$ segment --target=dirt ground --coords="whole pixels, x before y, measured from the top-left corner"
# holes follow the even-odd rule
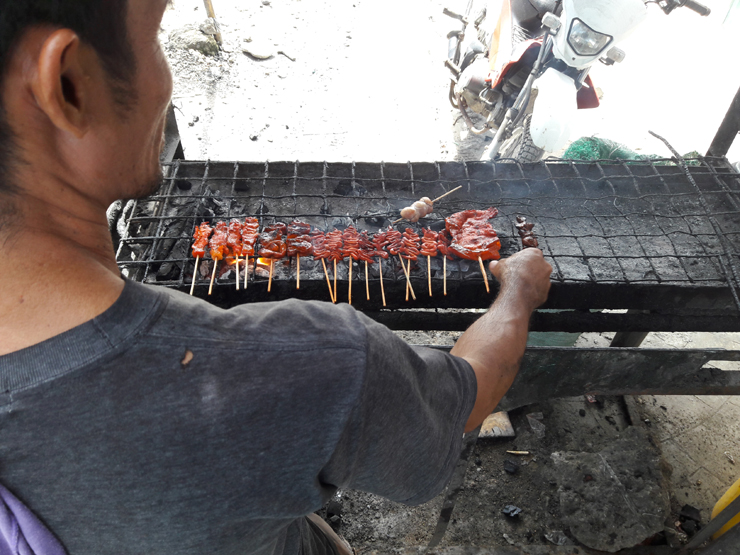
[[[202,25],[207,20],[202,0],[176,0],[163,21],[161,37],[173,70],[175,87],[173,97],[186,158],[202,160],[405,161],[476,159],[484,146],[480,139],[470,136],[447,100],[446,37],[454,22],[441,14],[444,6],[462,12],[464,1],[420,0],[349,0],[341,3],[318,0],[212,0],[223,37],[223,49],[213,57],[188,48],[183,29]],[[511,415],[518,437],[478,442],[442,546],[582,545],[563,511],[561,488],[568,487],[554,471],[553,452],[597,454],[639,427],[652,437],[639,445],[645,454],[653,451],[652,441],[661,446],[664,464],[654,477],[668,497],[661,540],[678,545],[688,537],[676,523],[685,502],[698,507],[705,523],[714,501],[739,474],[725,452],[740,461],[740,431],[727,420],[740,420],[740,402],[732,399],[680,399],[653,397],[632,399],[608,398],[592,404],[584,398],[557,400],[516,410]],[[620,67],[595,67],[591,77],[604,94],[601,108],[579,113],[572,138],[594,135],[617,140],[640,152],[669,155],[664,146],[647,133],[650,129],[666,137],[681,152],[705,152],[740,82],[740,73],[726,70],[737,65],[736,35],[740,17],[726,17],[731,0],[706,0],[714,14],[703,19],[690,12],[665,16],[653,5],[648,23],[623,47],[628,57]],[[415,509],[360,492],[342,491],[328,508],[334,524],[361,553],[392,553],[427,545],[439,516],[443,495]],[[650,334],[654,343],[675,346],[698,345],[693,334]],[[406,335],[410,342],[452,344],[455,335],[435,333],[422,336]],[[541,413],[546,435],[539,438],[526,415]],[[609,337],[591,335],[580,340],[585,344],[603,345]],[[511,503],[523,511],[512,519],[501,512]],[[503,470],[506,459],[519,465],[515,475]],[[727,157],[740,160],[740,140]],[[736,349],[737,337],[731,336],[723,344]],[[507,450],[529,451],[527,456],[508,455]]]

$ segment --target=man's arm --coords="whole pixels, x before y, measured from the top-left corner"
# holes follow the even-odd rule
[[[500,291],[491,308],[463,334],[450,353],[469,361],[476,375],[477,383],[477,395],[475,404],[466,424],[465,432],[473,430],[493,411],[511,385],[518,371],[526,346],[529,320],[532,312],[546,300],[550,285],[551,266],[545,261],[541,251],[533,248],[524,250],[505,260],[491,263],[490,269],[501,285]]]

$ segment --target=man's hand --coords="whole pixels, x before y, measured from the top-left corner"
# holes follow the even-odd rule
[[[470,363],[476,375],[478,389],[476,402],[466,425],[466,432],[475,429],[493,411],[511,385],[517,373],[526,345],[529,320],[533,310],[545,302],[549,291],[552,267],[545,261],[541,250],[532,248],[524,250],[504,260],[490,263],[489,268],[501,285],[500,292],[490,310],[469,328],[461,337],[453,348],[451,354],[462,357]]]
[[[552,272],[552,266],[545,261],[541,250],[534,248],[527,248],[506,259],[498,261],[493,261],[488,265],[492,275],[501,283],[501,293],[507,292],[513,288],[518,295],[531,306],[532,311],[546,301],[550,287],[550,276]]]

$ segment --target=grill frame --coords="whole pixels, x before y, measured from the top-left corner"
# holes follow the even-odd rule
[[[554,267],[551,295],[545,308],[585,312],[602,309],[645,310],[663,319],[660,327],[686,328],[688,320],[698,317],[699,327],[714,326],[719,318],[725,329],[738,329],[738,256],[740,252],[740,177],[723,158],[703,158],[684,163],[674,160],[578,162],[553,159],[535,164],[472,162],[409,163],[249,162],[176,161],[166,166],[162,188],[149,199],[130,202],[118,227],[122,230],[117,256],[122,272],[137,280],[188,291],[194,259],[188,254],[194,227],[221,209],[221,218],[257,216],[263,226],[277,220],[289,222],[295,215],[324,229],[352,224],[373,231],[389,224],[401,208],[423,196],[436,197],[462,184],[464,188],[439,203],[426,223],[435,229],[443,226],[442,218],[462,209],[496,206],[501,213],[492,222],[501,237],[503,257],[521,249],[514,225],[517,214],[534,223],[544,254]],[[442,296],[441,257],[435,262],[434,297],[427,297],[426,261],[419,262],[411,273],[418,301],[405,302],[405,279],[398,263],[383,266],[388,309],[399,313],[388,316],[382,307],[377,273],[371,269],[372,300],[364,298],[364,267],[355,266],[353,305],[394,323],[392,327],[407,329],[402,313],[409,313],[408,321],[422,322],[424,311],[434,310],[436,322],[465,319],[450,316],[460,309],[487,308],[497,289],[487,296],[478,264],[449,262],[448,295]],[[194,293],[220,306],[292,298],[329,300],[324,277],[301,278],[301,290],[295,290],[295,260],[289,261],[280,263],[269,295],[266,277],[251,278],[247,291],[235,291],[233,277],[215,285],[213,296],[207,296],[208,279],[199,279]],[[603,314],[579,319],[587,330],[656,328],[642,313],[642,324],[622,323],[613,328],[619,317]],[[551,329],[564,318],[539,312],[535,328]],[[340,301],[347,298],[347,262],[340,264]],[[141,244],[147,250],[132,261],[131,245]],[[312,265],[302,261],[302,270]]]

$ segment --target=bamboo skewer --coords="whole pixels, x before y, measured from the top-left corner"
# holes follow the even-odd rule
[[[382,263],[382,258],[379,258],[379,268],[380,280],[381,292],[383,304],[384,308],[386,305],[386,300],[384,290],[383,276]]]
[[[365,273],[366,289],[366,293],[367,299],[369,302],[370,298],[369,283],[368,268],[368,264],[366,259],[365,262]]]
[[[489,283],[488,280],[485,268],[481,257],[479,255],[478,260],[479,260],[480,266],[484,279],[487,292],[490,293]]]
[[[403,261],[403,259],[399,254],[398,256],[405,274],[407,281],[408,288],[410,289],[411,295],[414,301],[416,299],[412,284],[411,285],[409,271],[407,271],[406,267]],[[410,267],[410,261],[409,263],[409,269]]]
[[[247,283],[249,283],[248,276],[249,278],[249,256],[248,254],[244,256],[244,289],[246,292],[247,288]]]
[[[337,261],[338,260],[334,259],[334,287],[333,291],[334,291],[333,295],[334,303],[336,303],[338,298],[337,295]]]
[[[274,259],[270,258],[270,271],[269,276],[268,287],[267,291],[271,293],[271,287],[273,276],[274,263]]]
[[[428,282],[429,296],[432,297],[432,293],[431,272],[431,256],[427,254],[427,259],[428,263],[427,265],[428,271]]]
[[[297,262],[297,289],[300,289],[300,255],[298,255],[296,256]]]
[[[432,204],[460,189],[464,186],[461,185],[453,189],[431,201]],[[391,223],[394,225],[405,219],[401,218]]]
[[[446,264],[447,256],[443,254],[443,282],[444,286],[443,291],[445,296],[447,295],[446,280],[446,270],[447,262]]]
[[[352,259],[350,256],[348,265],[349,269],[348,275],[349,281],[348,303],[350,306],[352,303],[352,280],[353,266]]]
[[[240,260],[238,254],[236,257],[235,267],[236,275],[235,283],[236,285],[236,290],[239,291],[240,289],[240,285],[239,266]]]
[[[214,260],[214,266],[211,279],[209,288],[208,295],[212,294],[213,285],[215,280],[216,272],[218,264],[218,260]]]
[[[410,282],[408,279],[406,285],[405,297],[405,301],[408,302],[409,300],[409,288]],[[409,275],[407,274],[406,274],[407,276]],[[405,266],[404,269],[405,271]]]
[[[322,263],[325,274],[330,296],[332,303],[336,303],[332,290],[331,283],[328,273],[327,268],[325,263],[325,259],[322,258]]]
[[[431,201],[434,203],[451,194],[464,187],[461,185],[451,190]]]
[[[200,261],[200,257],[196,257],[196,259],[193,276],[190,292],[191,297],[192,296],[194,291],[194,287],[197,274],[199,259]]]

